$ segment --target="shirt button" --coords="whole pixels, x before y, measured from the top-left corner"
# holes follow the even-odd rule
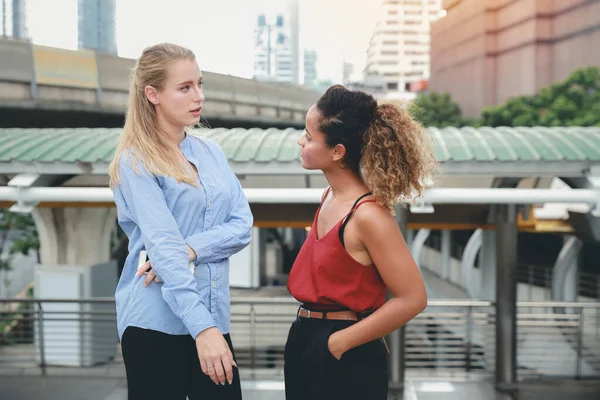
[[[210,206],[211,206],[211,202],[208,202],[207,205]]]
[[[212,287],[216,287],[216,282],[214,281],[212,281],[211,284]]]

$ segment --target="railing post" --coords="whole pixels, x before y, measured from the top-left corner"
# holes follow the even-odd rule
[[[405,369],[405,325],[400,328],[389,335],[390,352],[389,363],[389,392],[392,396],[392,398],[399,398],[404,389]],[[407,231],[406,226],[407,209],[401,205],[396,208],[396,219],[402,233],[405,237]]]
[[[472,315],[472,306],[468,304],[467,308],[466,323],[466,347],[465,351],[466,351],[465,357],[467,378],[468,379],[471,369],[472,337],[473,320]]]
[[[250,304],[250,358],[252,373],[254,377],[256,369],[256,314],[254,304]]]
[[[451,266],[451,231],[448,229],[443,229],[441,235],[441,259],[441,279],[448,280],[450,275],[449,273]]]
[[[577,352],[576,363],[576,368],[575,375],[576,379],[581,379],[581,358],[583,335],[584,323],[583,325],[584,316],[583,307],[579,307],[578,329],[577,334],[577,343],[576,348]]]
[[[496,389],[505,392],[514,392],[517,388],[516,371],[517,361],[516,357],[517,335],[517,315],[516,298],[517,280],[516,276],[517,256],[517,242],[516,207],[512,204],[506,205],[496,205],[495,221],[496,227],[496,267],[497,271],[496,294]]]
[[[39,337],[40,359],[40,364],[42,375],[45,376],[47,375],[46,365],[45,352],[45,344],[44,340],[45,337],[44,333],[43,312],[42,303],[39,301],[35,303],[38,305],[38,326],[39,324],[38,333]]]

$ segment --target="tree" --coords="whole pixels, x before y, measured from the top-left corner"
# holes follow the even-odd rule
[[[463,117],[461,108],[451,97],[449,93],[432,92],[425,95],[419,95],[412,104],[409,109],[414,118],[420,122],[424,127],[433,127],[442,128],[451,126],[458,127],[475,124],[477,122],[472,119],[468,120]]]
[[[503,105],[485,108],[482,113],[482,121],[484,125],[495,127],[500,126],[589,126],[600,125],[600,70],[596,67],[589,67],[574,71],[565,81],[553,84],[546,88],[541,89],[538,94],[531,96],[521,96],[510,99]]]
[[[0,255],[4,254],[7,245],[10,244],[9,255],[7,259],[0,257],[0,270],[12,270],[12,259],[15,254],[19,253],[26,255],[32,250],[36,251],[38,263],[40,261],[39,250],[40,245],[37,231],[32,216],[28,214],[13,213],[3,208],[0,212]]]

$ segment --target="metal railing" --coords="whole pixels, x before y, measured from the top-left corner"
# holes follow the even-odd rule
[[[124,369],[117,337],[114,298],[82,300],[0,299],[0,375],[15,374],[124,376]],[[405,358],[406,374],[410,379],[479,380],[493,377],[495,366],[495,311],[493,303],[484,301],[467,301],[436,300],[429,302],[428,308],[406,326]],[[600,378],[600,303],[518,302],[517,343],[518,379],[567,378]],[[283,373],[283,353],[288,330],[296,315],[298,303],[290,298],[234,298],[232,302],[231,332],[241,373],[246,377],[259,378],[281,378]]]
[[[552,276],[553,268],[548,266],[521,263],[517,267],[517,278],[519,283],[526,283],[530,285],[530,290],[533,291],[537,287],[544,288],[550,290],[552,287]],[[581,297],[600,300],[600,275],[583,272],[578,272],[577,289],[577,294]],[[550,292],[548,292],[548,300],[550,300]]]

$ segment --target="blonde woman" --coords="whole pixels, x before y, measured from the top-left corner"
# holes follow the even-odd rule
[[[387,348],[383,337],[408,322],[426,307],[427,297],[424,282],[393,216],[393,212],[399,197],[421,193],[436,164],[427,134],[404,110],[392,104],[379,104],[372,96],[337,85],[330,88],[307,113],[305,134],[299,139],[302,166],[308,170],[322,170],[329,184],[308,236],[292,267],[288,282],[288,290],[302,305],[290,330],[285,350],[285,387],[287,400],[350,400],[355,399],[384,400],[388,397]],[[387,289],[394,297],[386,301]]]
[[[129,253],[116,290],[118,330],[128,381],[129,399],[232,399],[241,399],[241,388],[229,332],[230,323],[228,258],[249,244],[253,220],[250,209],[239,182],[230,169],[225,155],[215,143],[186,134],[187,127],[198,124],[205,98],[202,90],[203,78],[193,53],[188,49],[172,44],[159,44],[145,49],[133,70],[126,121],[109,173],[120,225],[129,238]],[[141,251],[146,251],[149,260],[138,269],[138,259]]]

